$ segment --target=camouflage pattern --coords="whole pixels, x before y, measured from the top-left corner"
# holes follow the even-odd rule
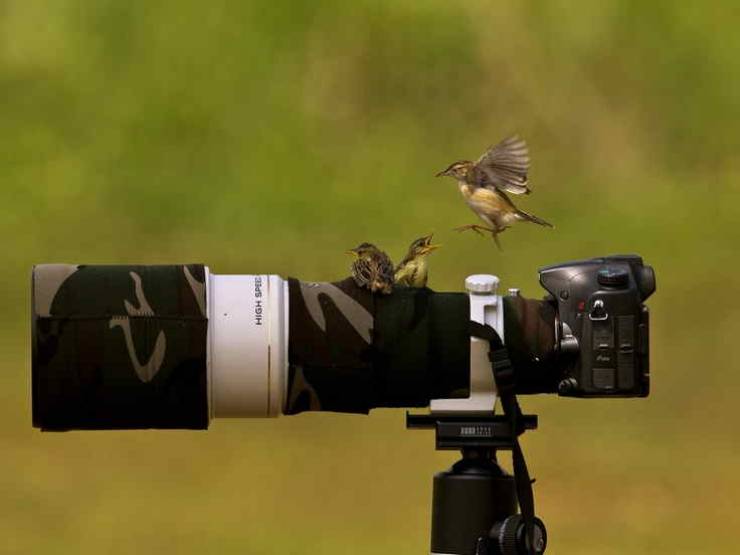
[[[133,428],[206,428],[208,424],[207,333],[205,270],[202,265],[143,266],[82,266],[56,264],[35,266],[32,278],[33,345],[32,386],[34,426],[49,430]]]
[[[470,342],[468,333],[469,303],[467,295],[460,293],[435,293],[428,289],[401,288],[388,295],[375,294],[357,285],[352,278],[333,283],[304,282],[291,278],[289,282],[290,307],[288,388],[284,414],[294,414],[311,410],[364,413],[375,407],[427,406],[432,397],[468,396]]]
[[[371,350],[376,297],[369,290],[358,287],[351,278],[335,283],[302,282],[290,277],[289,282],[289,300],[290,304],[288,389],[284,414],[295,414],[310,410],[328,410],[342,412],[368,412],[371,403],[373,367]]]
[[[207,332],[205,271],[202,265],[154,266],[96,266],[44,265],[33,268],[32,392],[34,425],[47,430],[132,428],[207,428],[209,420],[207,358]],[[283,413],[294,414],[311,410],[364,413],[375,407],[427,406],[431,398],[467,396],[469,375],[468,296],[461,293],[435,293],[426,288],[401,288],[388,295],[373,294],[350,278],[334,283],[312,283],[289,279],[289,371]]]

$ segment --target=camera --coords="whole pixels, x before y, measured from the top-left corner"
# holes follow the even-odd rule
[[[507,346],[514,371],[514,389],[518,394],[549,393],[580,397],[639,397],[649,394],[649,314],[644,302],[656,288],[653,270],[637,255],[604,257],[543,267],[538,276],[548,295],[542,300],[526,299],[515,290],[499,296],[495,276],[470,276],[466,281],[467,293],[397,287],[391,295],[377,295],[358,287],[351,278],[335,282],[311,282],[271,275],[217,275],[201,264],[156,266],[38,265],[32,271],[32,393],[34,425],[46,430],[129,428],[206,428],[213,417],[267,417],[313,410],[365,413],[376,407],[430,407],[433,413],[475,414],[493,411],[498,389],[491,373],[487,343],[469,333],[470,320],[494,327]]]
[[[496,275],[471,275],[465,281],[466,292],[436,292],[426,288],[396,287],[391,294],[373,294],[350,278],[334,282],[312,282],[272,275],[218,275],[202,264],[156,266],[38,265],[32,271],[32,424],[44,430],[171,428],[206,429],[212,418],[288,416],[306,411],[365,413],[376,407],[430,407],[428,413],[406,415],[408,428],[434,428],[437,449],[460,449],[462,458],[449,469],[435,475],[432,508],[431,552],[464,555],[544,553],[548,539],[544,524],[535,514],[532,486],[518,436],[537,427],[537,416],[521,414],[516,394],[552,393],[578,397],[643,397],[649,394],[649,318],[645,302],[655,289],[655,272],[638,256],[625,254],[541,267],[538,277],[547,294],[542,300],[523,298],[515,288],[500,296]],[[512,451],[513,477],[497,463],[498,450]],[[504,414],[495,414],[499,399]]]
[[[640,256],[626,255],[592,259],[550,266],[540,269],[540,282],[549,293],[548,301],[557,305],[556,329],[556,348],[562,356],[561,378],[558,384],[558,393],[563,396],[590,397],[620,396],[625,397],[646,397],[649,393],[649,312],[644,302],[655,290],[656,284],[653,268],[644,265]]]

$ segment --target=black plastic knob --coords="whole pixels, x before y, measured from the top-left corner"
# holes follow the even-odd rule
[[[490,535],[497,542],[500,555],[524,555],[530,553],[540,554],[545,552],[547,541],[547,534],[543,521],[536,517],[534,519],[534,528],[533,533],[534,545],[531,551],[527,549],[528,545],[526,538],[525,525],[523,516],[519,514],[508,516],[504,521],[494,525]]]
[[[559,382],[558,387],[558,394],[566,396],[573,393],[577,390],[579,385],[576,379],[572,377],[563,379]]]
[[[520,515],[512,515],[505,520],[499,533],[499,545],[502,555],[518,555],[520,550],[519,542],[520,528],[523,528],[523,517]]]
[[[608,266],[598,271],[597,278],[598,283],[603,286],[617,288],[625,287],[629,285],[629,274],[626,269],[609,267]]]

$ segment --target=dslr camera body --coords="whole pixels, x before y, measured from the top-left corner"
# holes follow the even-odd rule
[[[558,385],[558,392],[561,396],[582,397],[647,397],[650,388],[649,369],[649,311],[644,302],[655,291],[656,283],[653,269],[643,264],[641,257],[634,255],[618,255],[547,266],[539,269],[540,283],[550,293],[545,300],[557,306],[555,323],[556,347],[560,354],[562,375]]]

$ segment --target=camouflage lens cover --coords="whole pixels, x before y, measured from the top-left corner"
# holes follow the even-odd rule
[[[357,286],[352,278],[332,283],[304,282],[291,278],[289,282],[290,305],[288,390],[284,414],[295,414],[305,411],[324,411],[366,413],[377,407],[427,407],[431,398],[468,396],[470,375],[469,298],[463,293],[436,293],[426,288],[395,288],[391,295],[374,294]]]
[[[557,386],[560,376],[555,349],[555,328],[556,308],[554,304],[549,302],[525,298],[517,295],[504,297],[505,341],[512,362],[516,371],[516,382],[515,389],[517,394],[552,393],[557,391]]]
[[[171,428],[206,429],[209,421],[207,361],[207,332],[205,270],[203,265],[131,266],[66,265],[54,264],[34,266],[32,278],[32,395],[34,426],[47,430],[92,429]]]

